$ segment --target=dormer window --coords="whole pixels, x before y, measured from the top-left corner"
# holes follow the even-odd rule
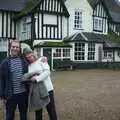
[[[82,14],[83,14],[81,9],[75,9],[74,20],[74,28],[77,29],[82,29],[82,21],[83,23],[82,18]]]
[[[93,29],[93,30],[100,31],[102,31],[102,25],[103,21],[102,23],[102,18],[96,17],[94,17],[93,26],[94,24]]]

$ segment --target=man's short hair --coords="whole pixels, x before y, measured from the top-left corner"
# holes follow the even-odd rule
[[[20,45],[20,40],[11,40],[10,43],[10,48],[13,42],[14,43],[15,41],[15,43],[19,43]]]

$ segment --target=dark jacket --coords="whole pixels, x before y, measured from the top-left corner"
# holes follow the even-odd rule
[[[12,97],[13,95],[13,87],[11,77],[12,79],[10,72],[10,57],[8,57],[2,61],[0,65],[0,98],[3,99],[8,99]],[[28,67],[24,60],[22,58],[22,60],[23,73],[26,73],[28,71]]]

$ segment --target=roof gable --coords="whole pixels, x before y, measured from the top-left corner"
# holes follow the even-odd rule
[[[21,12],[17,15],[17,17],[21,17],[21,16],[27,15],[28,13],[31,13],[33,9],[34,10],[34,9],[37,9],[37,7],[44,5],[44,2],[45,0],[30,0],[30,1],[28,1],[28,3],[26,3],[25,7],[21,10]],[[63,7],[63,13],[66,17],[69,17],[69,13],[68,13],[67,9],[64,3],[64,1],[63,0],[57,0],[59,4],[61,4],[62,7]],[[39,9],[40,10],[42,11],[42,10],[45,11],[45,9],[44,8],[41,8]],[[54,11],[50,11],[50,12],[54,12]],[[49,11],[48,11],[49,12]]]
[[[103,42],[107,40],[108,39],[106,35],[101,34],[97,34],[90,32],[82,32],[84,33],[80,32],[78,33],[76,33],[68,37],[66,37],[63,39],[64,41],[75,42]]]
[[[89,4],[90,4],[92,8],[95,8],[98,3],[101,2],[102,2],[102,3],[104,6],[111,20],[115,22],[120,22],[120,3],[116,0],[108,0],[110,1],[106,0],[87,0]]]

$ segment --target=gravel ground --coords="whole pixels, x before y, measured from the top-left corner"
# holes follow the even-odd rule
[[[75,71],[59,71],[53,72],[51,77],[52,77],[55,90],[55,95],[56,107],[58,115],[59,120],[120,120],[120,76],[120,71],[116,70],[79,70]],[[0,110],[0,120],[3,120],[3,106],[1,103]],[[34,120],[34,113],[28,113],[28,120]],[[48,120],[48,118],[45,108],[44,111],[44,120]],[[18,112],[16,112],[16,120],[20,120],[18,118]]]

